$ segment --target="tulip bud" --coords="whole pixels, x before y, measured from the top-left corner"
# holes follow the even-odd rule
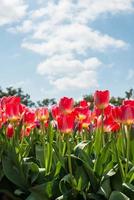
[[[7,130],[6,134],[8,138],[12,138],[14,133],[14,128],[10,123],[7,128]]]
[[[134,124],[134,107],[133,107],[129,105],[125,105],[121,106],[122,113],[120,114],[122,114],[121,117],[123,123],[129,125]]]
[[[94,102],[96,107],[102,110],[106,108],[107,107],[109,103],[110,95],[108,90],[104,90],[106,91],[96,91],[94,95]]]
[[[73,110],[74,102],[73,98],[70,98],[64,97],[60,99],[59,106],[60,111],[65,114],[71,113]]]

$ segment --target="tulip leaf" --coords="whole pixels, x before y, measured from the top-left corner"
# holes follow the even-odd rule
[[[99,175],[97,176],[102,176],[103,171],[104,173],[105,168],[110,162],[110,157],[111,155],[109,150],[111,145],[111,141],[107,143],[102,150],[96,160],[95,165],[95,172]]]
[[[28,187],[24,173],[18,163],[18,166],[15,161],[14,163],[14,160],[10,159],[12,158],[8,156],[3,156],[2,161],[3,168],[5,176],[13,183],[21,188],[25,190],[27,187],[28,189]]]
[[[129,198],[124,194],[118,191],[113,191],[110,196],[109,200],[130,200],[130,198]]]
[[[44,147],[40,145],[36,145],[36,158],[39,162],[40,163],[40,167],[44,167],[45,166],[44,157]]]
[[[111,193],[112,192],[110,183],[110,179],[107,179],[102,182],[99,190],[98,193],[99,194],[103,195],[104,197],[108,199]]]
[[[129,197],[132,199],[134,198],[134,185],[133,185],[129,183],[123,183],[122,188],[123,192]]]

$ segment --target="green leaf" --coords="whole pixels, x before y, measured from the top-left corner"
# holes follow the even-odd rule
[[[52,190],[53,186],[53,182],[46,182],[46,183],[32,187],[30,190],[31,194],[32,197],[33,195],[33,198],[40,200],[46,199],[44,200],[50,200],[50,199],[52,196],[53,192]]]
[[[77,197],[78,194],[77,191],[76,191],[72,189],[70,190],[69,190],[65,193],[59,197],[55,199],[58,200],[70,200],[68,199],[72,200],[71,199],[75,200],[79,199]]]
[[[19,165],[15,165],[17,164],[8,156],[7,158],[7,156],[3,156],[2,161],[3,168],[5,176],[13,183],[21,188],[25,190],[26,189],[28,188],[27,182],[26,181],[25,176]]]
[[[26,178],[27,182],[29,178],[31,182],[31,184],[36,181],[37,177],[38,179],[39,172],[39,168],[37,164],[33,162],[25,162],[25,164],[24,162],[22,166],[25,173]]]
[[[71,158],[73,164],[72,168],[73,166],[73,174],[75,178],[77,183],[77,187],[75,188],[79,191],[81,191],[84,190],[87,186],[88,188],[89,181],[88,174],[83,166],[83,162],[77,157],[72,155]]]
[[[62,194],[64,194],[68,192],[68,191],[72,189],[73,186],[76,185],[77,185],[76,180],[74,179],[75,178],[70,175],[72,174],[68,174],[64,176],[61,180],[59,184],[60,192],[61,190]],[[74,182],[74,185],[73,184]]]
[[[110,196],[109,200],[130,200],[130,198],[129,198],[124,194],[120,192],[117,191],[113,191]]]
[[[131,198],[129,199],[133,199],[134,197],[134,185],[133,185],[129,183],[123,183],[122,188],[123,193],[124,193],[129,197]]]
[[[111,184],[112,190],[117,190],[121,191],[122,187],[122,179],[120,173],[120,171],[118,170],[115,175],[111,176],[110,180]]]
[[[44,156],[44,147],[40,145],[36,145],[35,152],[36,150],[36,158],[39,162],[40,163],[40,167],[45,167]]]
[[[99,155],[102,147],[103,137],[105,135],[101,135],[105,133],[101,133],[100,129],[97,129],[95,133],[94,132],[95,136],[94,147],[96,154],[97,155]]]
[[[91,186],[95,192],[98,190],[98,181],[96,176],[92,168],[89,163],[85,161],[85,158],[84,160],[80,158],[78,158],[81,162],[82,160],[82,165],[85,170],[86,174],[87,173]],[[85,154],[84,150],[83,153],[81,150],[81,153],[85,155]]]
[[[64,159],[62,155],[60,154],[57,146],[56,143],[53,143],[53,147],[57,158],[57,160],[59,160],[63,168],[66,169],[65,166]]]
[[[104,180],[101,184],[100,188],[98,192],[98,194],[100,194],[107,198],[108,199],[112,191],[111,190],[110,179],[105,179],[107,180]]]
[[[91,151],[87,149],[91,149],[91,143],[89,142],[82,142],[80,143],[74,148],[74,152],[75,156],[76,156],[88,163],[91,167],[93,167],[93,163],[91,159],[90,154],[87,152]]]
[[[97,176],[102,176],[103,172],[104,172],[105,168],[109,163],[110,162],[111,154],[109,150],[111,145],[111,141],[107,143],[102,150],[97,158],[96,162],[95,163],[95,168],[94,166],[95,170],[95,172],[99,175]]]

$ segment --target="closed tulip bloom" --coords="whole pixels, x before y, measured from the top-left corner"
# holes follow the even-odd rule
[[[59,104],[59,108],[62,113],[67,114],[72,112],[73,110],[74,102],[73,98],[64,97],[60,99]]]
[[[23,111],[22,106],[20,102],[20,97],[12,96],[8,96],[10,97],[3,97],[1,101],[1,104],[2,108],[5,112],[5,114],[7,118],[10,122],[15,122],[21,119],[22,113]]]
[[[134,107],[129,105],[125,105],[121,106],[122,113],[121,114],[121,119],[123,123],[129,125],[134,124]]]
[[[62,133],[69,134],[73,131],[74,127],[74,122],[75,118],[73,114],[69,114],[65,115],[61,115],[57,118],[57,122],[58,128]]]
[[[110,94],[108,90],[103,91],[99,91],[97,90],[94,95],[94,102],[96,107],[102,110],[106,108],[108,106],[110,97]]]
[[[14,128],[10,123],[7,128],[6,135],[8,138],[12,138],[14,134]]]

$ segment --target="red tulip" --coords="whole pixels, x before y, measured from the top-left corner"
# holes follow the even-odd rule
[[[104,109],[104,115],[107,116],[111,115],[111,113],[113,106],[109,105]],[[95,116],[100,116],[102,114],[102,110],[99,109],[95,107],[93,112]]]
[[[96,91],[94,95],[94,102],[96,107],[102,110],[106,108],[107,107],[109,103],[110,95],[108,90],[104,90],[106,91]]]
[[[104,120],[103,121],[103,126],[104,132],[114,132],[119,130],[120,129],[120,125],[116,122],[114,120],[112,116],[105,116]],[[100,115],[97,119],[96,117],[96,122],[95,120],[96,126],[97,128],[101,128],[102,126],[102,120]]]
[[[90,105],[90,103],[85,100],[81,100],[83,101],[80,101],[79,106],[82,107],[89,107]]]
[[[20,97],[12,96],[8,96],[10,97],[3,97],[1,100],[1,106],[3,110],[4,111],[7,118],[7,120],[12,121],[10,122],[15,122],[21,119],[21,116],[23,112],[23,105],[20,104]]]
[[[57,118],[60,114],[60,110],[58,106],[57,105],[53,105],[55,106],[52,106],[51,110],[52,116],[54,119],[58,119]]]
[[[81,131],[83,130],[81,129],[89,129],[89,125],[91,124],[91,120],[90,117],[88,117],[84,119],[83,120],[78,122],[78,130]]]
[[[64,97],[60,99],[59,106],[60,111],[65,114],[71,113],[73,110],[74,102],[73,98]]]
[[[85,119],[90,116],[91,116],[91,112],[88,107],[76,107],[74,110],[75,113],[78,120],[81,121]]]
[[[122,121],[122,111],[121,106],[116,106],[118,107],[113,107],[112,110],[112,115],[115,121],[119,123],[123,122]]]
[[[134,100],[124,100],[123,103],[123,105],[129,105],[134,107]]]
[[[112,132],[119,131],[120,127],[120,125],[116,122],[114,121],[112,116],[108,116],[110,117],[106,117],[104,121],[104,130],[107,132]]]
[[[75,118],[73,114],[70,114],[64,115],[63,114],[61,115],[57,118],[57,122],[58,128],[62,133],[68,134],[72,132],[74,128],[74,122]]]
[[[28,137],[29,136],[31,132],[36,126],[35,124],[29,124],[31,125],[26,125],[26,127],[23,127],[23,128],[21,132],[21,138],[25,136]]]
[[[7,128],[6,135],[8,138],[12,138],[14,133],[14,128],[10,123]]]
[[[28,111],[27,111],[24,113],[23,120],[25,124],[31,124],[35,122],[35,112],[31,110],[30,110]]]
[[[36,111],[36,115],[38,120],[42,122],[47,122],[47,121],[49,117],[49,113],[48,108],[44,107],[40,107],[42,108],[38,108]]]
[[[134,107],[133,107],[129,105],[125,105],[121,106],[121,111],[122,111],[121,115],[121,119],[123,123],[129,125],[134,124]]]

